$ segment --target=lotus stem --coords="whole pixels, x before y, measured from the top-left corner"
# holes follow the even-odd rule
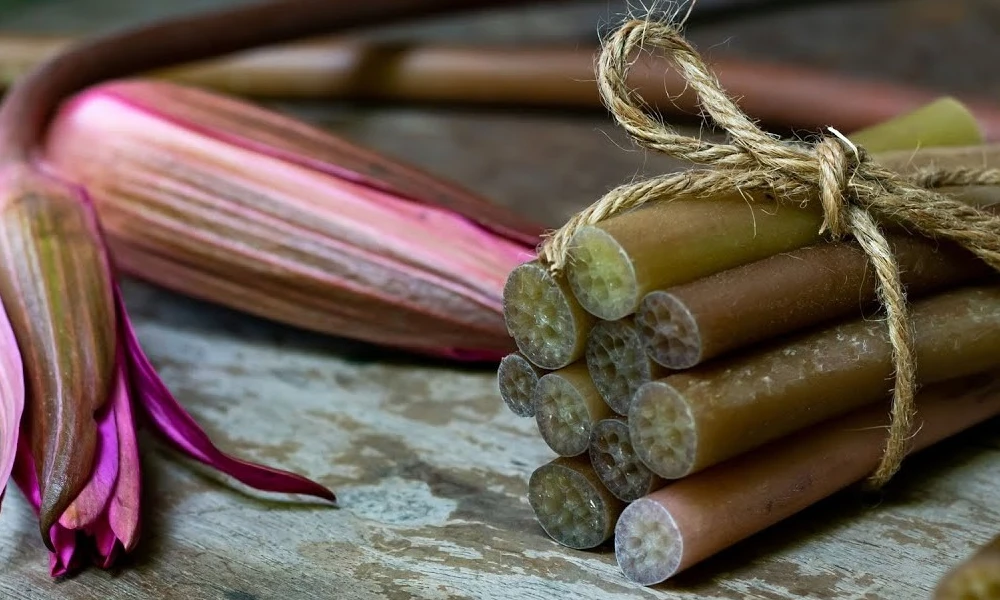
[[[645,353],[656,363],[672,369],[686,369],[727,353],[829,321],[873,306],[876,300],[876,285],[868,259],[854,242],[820,244],[776,255],[679,286],[649,293],[642,301],[635,317]],[[904,236],[891,236],[890,241],[909,297],[914,298],[988,276],[992,270],[969,253],[951,244]]]
[[[597,547],[609,540],[625,504],[613,496],[601,483],[586,457],[567,458],[563,456],[533,471],[528,484],[528,498],[539,524],[552,539],[565,546],[576,549],[588,549]]]
[[[818,425],[692,476],[673,483],[629,505],[621,515],[614,535],[617,562],[628,579],[647,586],[658,583],[866,477],[877,466],[882,454],[887,413],[880,405]],[[1000,413],[1000,387],[997,372],[960,381],[951,381],[924,389],[917,397],[919,426],[915,431],[908,451],[917,452]]]
[[[619,415],[627,415],[634,394],[641,385],[666,376],[669,371],[648,357],[638,329],[630,318],[616,321],[600,321],[594,325],[590,332],[585,354],[586,363],[594,384],[609,407]]]
[[[522,417],[531,417],[535,415],[534,401],[535,391],[540,377],[544,374],[543,370],[538,368],[520,354],[514,353],[506,356],[501,360],[498,369],[498,385],[501,397],[507,407],[516,415]]]
[[[522,354],[539,367],[552,370],[565,367],[584,356],[587,337],[594,319],[579,304],[563,278],[554,276],[546,267],[535,260],[519,266],[510,273],[503,290],[503,311],[507,329]]]
[[[653,473],[640,461],[632,445],[628,425],[623,417],[613,417],[602,420],[595,424],[592,431],[589,449],[589,455],[596,474],[611,493],[624,502],[632,502],[663,486],[665,481]]]
[[[587,452],[593,424],[611,415],[610,409],[602,400],[585,365],[580,362],[541,377],[536,387],[533,401],[537,426],[542,437],[552,450],[561,456],[576,456]]]
[[[700,199],[665,199],[579,229],[571,241],[568,251],[567,279],[581,306],[601,319],[612,320],[623,318],[635,312],[644,296],[653,291],[691,282],[710,275],[821,241],[822,215],[815,201],[805,210],[796,203],[787,204],[763,194],[745,194],[735,190],[726,196]],[[866,131],[857,132],[851,137],[859,144],[885,150],[913,148],[914,135],[924,147],[981,143],[982,135],[969,125],[969,112],[959,104],[945,101],[933,104]],[[933,162],[932,153],[916,155],[911,150],[905,166]],[[901,156],[891,155],[890,160],[900,161]]]
[[[666,479],[681,478],[790,433],[888,397],[892,376],[891,348],[881,321],[856,319],[770,345],[727,360],[717,361],[647,384],[638,390],[629,413],[630,436],[640,457],[649,468]],[[965,288],[931,297],[914,304],[912,316],[920,385],[987,371],[1000,365],[1000,285]]]

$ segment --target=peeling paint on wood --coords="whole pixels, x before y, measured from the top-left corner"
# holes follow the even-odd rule
[[[565,549],[548,540],[534,521],[525,498],[526,480],[533,467],[552,458],[531,421],[508,414],[496,392],[490,371],[452,370],[421,362],[348,361],[340,351],[322,349],[312,338],[133,284],[126,286],[141,338],[169,385],[223,447],[246,457],[302,472],[338,490],[341,501],[338,509],[246,493],[146,441],[148,527],[134,562],[118,576],[92,571],[56,586],[48,580],[43,550],[27,507],[18,494],[9,494],[2,521],[0,596],[18,598],[48,597],[43,591],[69,598],[157,598],[162,590],[189,598],[456,598],[537,599],[572,596],[613,600],[629,598],[871,598],[924,597],[944,571],[991,535],[1000,515],[992,502],[1000,476],[999,439],[984,427],[913,460],[878,506],[854,493],[843,494],[654,589],[641,589],[624,581],[608,548],[589,553]]]

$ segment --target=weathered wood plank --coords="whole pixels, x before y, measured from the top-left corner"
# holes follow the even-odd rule
[[[493,374],[450,370],[419,363],[346,360],[337,348],[325,348],[320,340],[130,284],[127,295],[137,309],[140,336],[169,384],[221,445],[248,458],[299,470],[339,490],[340,509],[261,499],[233,492],[213,474],[177,461],[166,451],[146,452],[149,512],[145,540],[134,566],[117,578],[94,571],[52,588],[71,598],[148,598],[166,588],[190,598],[324,598],[337,591],[351,598],[545,598],[573,594],[588,598],[668,597],[680,591],[694,598],[766,598],[921,597],[945,569],[990,535],[999,516],[989,502],[1000,476],[997,436],[983,428],[912,462],[880,506],[866,509],[862,499],[848,493],[764,534],[658,590],[640,590],[623,581],[609,552],[576,552],[559,547],[543,537],[524,499],[526,479],[533,467],[551,458],[530,421],[509,415],[495,396]],[[0,578],[0,590],[30,598],[33,590],[49,588],[41,546],[25,503],[14,493],[5,508],[1,558],[8,567]]]

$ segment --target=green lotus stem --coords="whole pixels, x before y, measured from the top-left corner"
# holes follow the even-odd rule
[[[507,329],[522,354],[539,367],[552,370],[565,367],[583,357],[586,347],[587,336],[594,321],[593,317],[582,308],[563,277],[553,275],[547,268],[536,261],[520,265],[510,272],[503,290],[503,312]]]
[[[585,364],[576,363],[562,369],[551,372],[541,377],[535,389],[533,401],[537,426],[543,439],[553,451],[562,456],[576,456],[587,452],[593,424],[611,415],[611,410],[603,400],[594,384]]]
[[[506,406],[516,415],[522,417],[531,417],[535,416],[534,396],[540,377],[544,374],[543,370],[535,366],[522,355],[517,353],[513,353],[504,357],[500,362],[497,375],[500,395]]]
[[[596,475],[589,461],[584,457],[569,458],[561,457],[535,470],[530,477],[528,485],[528,499],[538,522],[551,538],[562,545],[576,549],[588,549],[601,545],[612,537],[618,518],[625,506],[624,502],[616,498],[605,488]]]
[[[736,190],[724,197],[699,199],[666,199],[579,229],[571,241],[568,252],[567,279],[581,307],[601,319],[616,320],[632,314],[647,293],[685,283],[725,270],[819,242],[822,213],[814,201],[806,210],[795,204],[788,205],[762,195],[743,194]],[[983,137],[975,130],[973,117],[958,102],[941,101],[870,130],[858,132],[852,136],[857,143],[882,149],[901,149],[919,147],[981,143]]]

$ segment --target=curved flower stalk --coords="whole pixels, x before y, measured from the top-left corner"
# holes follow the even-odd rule
[[[265,491],[308,495],[335,501],[333,492],[301,476],[238,460],[219,451],[167,389],[145,355],[134,332],[104,252],[92,205],[80,190],[38,171],[21,173],[0,211],[0,250],[4,277],[0,277],[0,292],[6,297],[9,316],[26,360],[24,367],[33,392],[27,405],[14,461],[14,479],[38,514],[43,538],[51,550],[52,575],[64,575],[91,560],[102,567],[109,567],[120,553],[131,551],[138,539],[141,478],[136,431],[137,421],[142,420],[173,448],[254,488]],[[69,378],[52,372],[48,360],[59,360]],[[75,310],[73,300],[83,290],[91,300]],[[16,381],[0,381],[0,391],[18,391]]]
[[[117,264],[128,273],[182,293],[311,330],[455,358],[496,359],[513,349],[502,318],[501,293],[509,271],[532,257],[542,229],[466,191],[292,119],[237,100],[174,84],[127,80],[90,88],[63,107],[50,128],[44,155],[61,174],[85,185],[96,205]]]

